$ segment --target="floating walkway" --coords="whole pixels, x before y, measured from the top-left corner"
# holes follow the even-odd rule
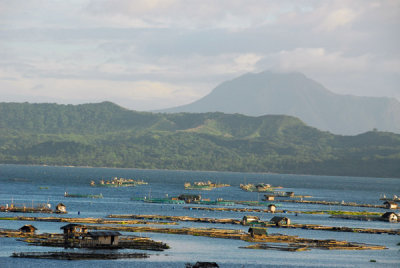
[[[371,212],[363,211],[365,212],[348,211],[326,210],[303,211],[283,210],[276,210],[273,212],[267,209],[263,209],[243,208],[231,208],[211,207],[184,207],[184,209],[195,210],[202,210],[219,211],[223,211],[246,212],[250,212],[273,213],[281,213],[304,214],[319,214],[324,215],[322,214],[333,215],[359,215],[378,216],[384,214],[381,212]]]
[[[382,229],[362,228],[342,227],[328,226],[309,224],[284,224],[279,226],[272,222],[266,221],[261,221],[257,224],[265,227],[276,228],[305,229],[310,230],[319,230],[341,232],[351,232],[377,234],[383,234],[400,235],[400,229]],[[227,218],[223,219],[209,218],[199,218],[184,216],[174,216],[152,215],[109,215],[108,218],[131,218],[135,219],[158,220],[181,221],[203,222],[206,223],[221,224],[225,224],[242,225],[242,221],[237,219],[233,219]]]
[[[379,250],[386,249],[386,247],[377,245],[369,245],[358,243],[344,241],[330,240],[324,240],[301,238],[297,236],[293,236],[274,234],[267,234],[260,236],[255,236],[242,230],[234,229],[200,228],[165,228],[142,226],[120,226],[98,225],[86,225],[85,228],[92,230],[104,230],[128,232],[153,233],[162,233],[184,235],[201,236],[217,238],[241,240],[249,242],[276,243],[285,243],[291,246],[305,246],[311,248],[351,250]],[[28,236],[20,232],[21,237],[26,237],[25,241],[34,245],[47,246],[56,246],[54,247],[64,246],[64,240],[62,234],[43,234],[39,235],[31,234]],[[286,225],[282,225],[281,228],[294,228],[342,231],[354,232],[356,228],[320,226],[314,225]],[[5,230],[3,236],[9,236],[18,237],[15,231]],[[134,244],[132,240],[126,242],[131,245],[124,248],[132,248]],[[145,240],[144,247],[148,246],[152,247],[152,243],[148,244]],[[273,223],[269,223],[268,227],[274,227]],[[396,234],[400,234],[398,229]],[[121,243],[123,240],[121,236]]]
[[[69,245],[69,247],[76,248],[83,248],[106,249],[137,249],[141,250],[162,251],[170,247],[165,243],[153,240],[147,237],[135,236],[120,236],[119,239],[118,245],[96,245],[92,246],[89,244],[81,244],[80,240],[76,240],[76,241]],[[63,234],[57,233],[45,233],[41,234],[29,233],[21,232],[20,230],[8,229],[0,229],[0,237],[7,237],[22,238],[24,242],[29,243],[27,244],[36,246],[57,247],[65,247],[65,238]],[[91,226],[87,226],[86,225],[87,229],[91,229]]]
[[[344,206],[359,207],[378,208],[386,208],[386,206],[384,205],[364,204],[360,204],[353,202],[347,202],[327,201],[320,201],[302,200],[298,200],[286,199],[284,200],[279,200],[279,202],[297,203],[308,204],[331,205],[329,206]]]
[[[253,244],[245,247],[241,247],[239,248],[252,249],[258,249],[271,250],[286,251],[295,252],[300,251],[304,251],[311,250],[306,246],[286,246],[272,245],[264,243],[260,244]]]
[[[166,243],[155,241],[147,237],[127,236],[120,236],[119,240],[117,245],[97,245],[83,244],[78,240],[72,241],[72,243],[68,245],[68,247],[75,248],[106,249],[135,249],[157,251],[162,251],[170,248]],[[53,234],[48,237],[41,237],[27,238],[23,241],[26,242],[30,245],[50,247],[65,247],[65,237],[61,234]],[[88,229],[91,227],[87,225]]]
[[[154,222],[135,220],[114,220],[98,218],[75,218],[53,217],[30,217],[19,216],[15,217],[0,217],[0,220],[6,220],[29,221],[34,221],[57,222],[80,223],[103,224],[139,224],[152,224],[173,225],[177,223],[159,222]]]
[[[201,236],[217,238],[241,240],[249,242],[283,243],[286,243],[295,246],[304,246],[312,248],[335,250],[379,250],[388,249],[384,246],[376,245],[371,245],[360,243],[343,241],[333,240],[331,239],[325,240],[302,238],[294,236],[275,234],[270,234],[263,236],[258,236],[254,237],[242,230],[228,229],[204,228],[167,228],[145,227],[127,227],[119,226],[121,227],[103,226],[90,226],[90,228],[96,228],[108,230],[131,232],[139,232],[143,233],[147,232],[156,233],[162,233],[184,235]]]
[[[111,218],[119,218],[123,219],[127,218],[132,219],[153,220],[158,220],[175,221],[173,222],[180,221],[187,221],[198,222],[209,223],[230,224],[236,224],[236,225],[240,224],[240,220],[231,219],[227,219],[205,218],[197,218],[186,216],[173,216],[153,215],[109,215],[106,217]]]

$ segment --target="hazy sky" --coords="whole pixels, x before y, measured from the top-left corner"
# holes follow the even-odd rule
[[[338,93],[355,95],[400,97],[400,0],[307,1],[261,0],[95,0],[0,0],[0,102],[16,101],[69,103],[73,104],[109,100],[131,109],[144,110],[164,108],[189,103],[207,94],[220,83],[248,72],[259,72],[265,70],[288,71],[298,71],[323,84],[330,90]]]

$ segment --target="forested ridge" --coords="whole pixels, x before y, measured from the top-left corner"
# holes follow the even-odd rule
[[[386,132],[372,131],[354,136],[344,136],[331,134],[308,126],[295,117],[279,115],[269,115],[253,117],[238,114],[206,113],[193,114],[189,113],[166,114],[131,111],[109,102],[91,104],[71,105],[16,103],[0,103],[0,163],[119,167],[159,169],[205,170],[310,174],[386,177],[400,177],[400,135]]]

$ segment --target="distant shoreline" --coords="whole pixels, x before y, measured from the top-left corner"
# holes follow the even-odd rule
[[[186,170],[164,169],[150,169],[140,168],[118,167],[106,167],[86,166],[82,166],[60,165],[54,165],[32,164],[24,164],[4,163],[0,163],[0,167],[3,165],[27,166],[48,167],[72,168],[84,168],[91,169],[89,168],[112,169],[122,169],[138,170],[155,171],[157,170],[162,171],[183,172],[216,173],[220,173],[245,174],[275,175],[294,176],[309,176],[328,177],[343,178],[347,177],[362,178],[374,178],[378,179],[382,178],[389,179],[400,179],[395,177],[376,177],[370,176],[372,177],[362,176],[344,176],[332,175],[310,174],[289,174],[283,173],[261,172],[250,172],[230,171],[226,171],[204,170]]]

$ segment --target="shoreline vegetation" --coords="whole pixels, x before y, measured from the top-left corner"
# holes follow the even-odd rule
[[[78,165],[61,165],[53,164],[55,165],[39,164],[34,164],[12,163],[0,163],[0,165],[6,165],[29,166],[52,167],[57,167],[80,168],[95,168],[114,169],[112,168],[121,169],[144,170],[152,170],[175,171],[180,171],[184,172],[188,171],[193,172],[217,172],[240,173],[244,173],[240,171],[225,171],[203,170],[176,169],[159,168],[151,169],[131,167],[120,167],[98,166],[92,166],[84,165],[86,166]],[[245,173],[257,174],[262,174],[283,175],[287,175],[308,176],[312,176],[333,177],[345,177],[348,175],[327,175],[307,173],[302,174],[294,173],[287,173],[267,172],[263,172],[247,172]],[[372,178],[374,177],[379,178],[396,179],[400,179],[400,176],[396,177],[373,176],[369,176],[363,175],[361,176],[353,175],[349,177],[359,177]]]
[[[5,116],[0,117],[0,163],[7,164],[44,165],[149,169],[242,172],[289,174],[302,174],[336,176],[378,177],[400,178],[400,135],[388,132],[372,131],[353,136],[336,135],[307,126],[297,118],[289,116],[271,115],[255,117],[234,114],[212,113],[192,114],[188,113],[168,114],[129,111],[109,102],[93,104],[73,105],[15,103],[0,103],[0,113]]]

